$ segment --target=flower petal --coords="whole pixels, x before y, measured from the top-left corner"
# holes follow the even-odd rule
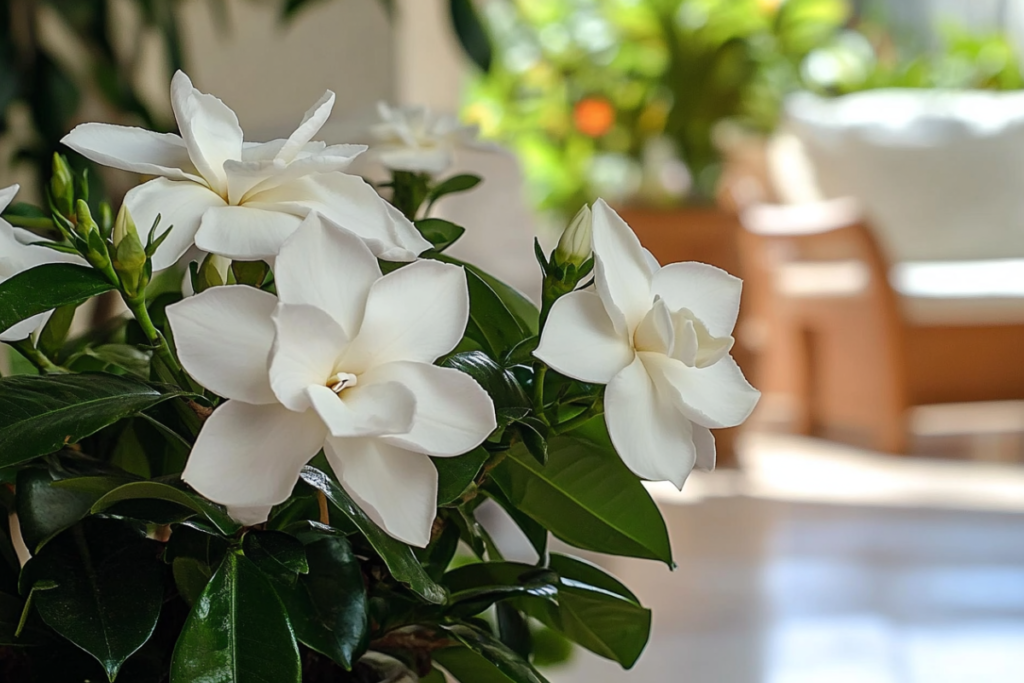
[[[360,439],[345,439],[329,438],[325,447],[325,453],[341,484],[364,512],[389,534],[399,540],[418,547],[425,547],[429,543],[431,529],[436,512],[437,471],[428,456],[408,451],[372,438]]]
[[[733,359],[728,355],[709,367],[689,367],[677,360],[658,354],[641,354],[645,364],[663,396],[670,401],[691,421],[709,428],[735,427],[745,421],[756,405],[761,393],[750,385]]]
[[[359,177],[339,172],[333,172],[304,177],[253,195],[246,201],[246,205],[304,216],[313,210],[364,240],[375,256],[391,260],[412,261],[417,255],[431,246],[407,219],[398,217],[388,210],[389,206],[366,181]]]
[[[384,145],[375,149],[375,156],[387,169],[419,173],[438,174],[450,167],[453,161],[453,150],[450,144],[427,147],[406,147],[395,145]]]
[[[480,445],[496,428],[495,410],[491,398],[473,378],[457,370],[421,363],[400,361],[375,367],[360,377],[360,389],[365,383],[374,386],[379,382],[399,384],[407,388],[415,398],[415,414],[410,428],[381,439],[391,444],[413,451],[441,457],[461,455]]]
[[[696,458],[695,469],[703,471],[714,471],[716,463],[716,447],[715,438],[710,429],[697,424],[692,424],[693,434],[693,439],[696,450]]]
[[[307,304],[323,310],[332,316],[350,338],[356,335],[362,321],[368,294],[373,283],[382,276],[377,260],[362,241],[352,233],[324,223],[318,214],[311,213],[282,247],[275,264],[275,280],[280,301],[287,304]]]
[[[172,227],[168,237],[153,256],[153,270],[158,271],[168,268],[175,264],[194,242],[203,214],[211,208],[224,206],[224,199],[203,185],[187,181],[173,181],[162,177],[132,188],[126,195],[124,201],[140,231],[140,237],[144,239],[158,215],[162,218],[156,232],[161,233]]]
[[[739,309],[742,284],[741,280],[716,267],[697,262],[674,263],[664,267],[654,275],[653,292],[663,298],[673,312],[686,308],[706,326],[711,335],[718,337],[730,336],[735,325]]]
[[[346,170],[355,158],[367,150],[366,145],[341,144],[310,151],[302,151],[294,161],[288,162],[275,157],[260,160],[226,161],[225,166],[231,203],[240,204],[255,201],[259,194],[306,176]],[[267,153],[274,150],[266,149]],[[265,143],[269,146],[275,143]]]
[[[595,260],[595,284],[609,315],[618,328],[623,325],[628,332],[633,332],[649,311],[654,300],[651,288],[652,277],[648,262],[640,243],[630,227],[600,198],[593,204],[592,215],[593,245]]]
[[[634,336],[634,345],[637,350],[666,354],[670,353],[675,345],[675,334],[672,315],[664,301],[657,297],[652,307],[635,331]]]
[[[309,400],[334,437],[366,437],[407,432],[412,425],[417,401],[410,390],[396,382],[381,382],[365,386],[361,384],[345,389],[339,396],[328,386],[312,385],[306,389]]]
[[[5,188],[0,189],[0,212],[6,209],[13,200],[20,188],[19,184],[13,184]],[[0,219],[0,224],[7,224],[1,217]]]
[[[326,386],[327,382],[336,372],[336,363],[349,339],[340,326],[325,311],[306,305],[291,305],[281,303],[273,314],[273,321],[277,332],[270,358],[270,383],[279,401],[292,410],[303,411],[310,406],[307,390],[310,385]]]
[[[552,307],[541,336],[540,343],[534,355],[562,374],[586,382],[606,384],[619,372],[633,361],[634,355],[632,345],[626,335],[616,330],[598,295],[591,291],[577,291],[559,298]]]
[[[230,400],[218,407],[204,424],[187,462],[182,479],[204,496],[213,501],[242,511],[244,517],[236,519],[243,523],[256,523],[250,508],[265,508],[285,501],[291,493],[302,468],[323,446],[327,431],[317,414],[312,411],[301,413],[293,412],[278,404],[254,406],[240,401]]]
[[[462,338],[469,317],[469,300],[465,274],[461,267],[425,259],[401,268],[375,281],[370,290],[361,327],[343,359],[344,371],[360,374],[377,365],[404,360],[432,363],[440,356],[452,350]]]
[[[167,307],[166,311],[182,365],[200,384],[221,396],[254,404],[267,404],[278,402],[270,386],[268,372],[269,356],[274,340],[275,330],[272,317],[277,301],[273,295],[251,287],[237,285],[216,287]]]
[[[98,123],[86,123],[77,126],[61,140],[62,143],[94,162],[106,166],[145,175],[162,176],[172,180],[191,181],[206,184],[191,161],[185,144],[180,136],[173,134],[160,134],[140,128]]]
[[[0,342],[13,342],[28,339],[43,328],[53,312],[52,310],[31,317],[16,323],[7,329],[0,331]]]
[[[298,216],[246,206],[223,206],[207,210],[195,238],[196,245],[202,250],[237,260],[256,260],[272,258],[278,254],[283,244],[295,231],[303,220]]]
[[[229,160],[241,160],[243,136],[236,114],[217,97],[199,92],[185,73],[179,70],[173,77],[171,87],[171,99],[173,111],[189,155],[195,167],[214,191],[223,197],[227,197],[227,180],[223,164]]]
[[[291,162],[321,128],[329,117],[335,102],[335,94],[328,89],[323,95],[304,116],[300,124],[288,139],[276,156],[286,162]]]
[[[692,425],[667,398],[660,395],[639,354],[637,359],[613,378],[607,387],[605,395],[605,418],[611,440],[626,466],[640,477],[654,481],[668,481],[681,489],[696,461],[696,452],[692,435]]]

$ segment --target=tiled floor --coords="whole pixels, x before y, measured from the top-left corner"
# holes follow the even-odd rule
[[[630,672],[582,651],[568,666],[544,672],[553,683],[673,682],[690,683],[1014,683],[1024,680],[1024,511],[1024,493],[1024,472],[1013,466],[881,459],[819,444],[770,440],[759,444],[745,474],[713,474],[693,482],[695,493],[664,504],[678,568],[674,573],[654,563],[612,558],[603,562],[655,610],[652,640],[638,665]],[[817,472],[780,490],[765,473],[804,472],[813,460]],[[842,481],[865,496],[839,495],[840,504],[822,502],[843,491]],[[891,504],[904,498],[908,489],[919,507]],[[817,452],[808,462],[783,459]]]

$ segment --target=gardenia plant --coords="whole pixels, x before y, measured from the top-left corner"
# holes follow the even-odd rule
[[[173,93],[181,137],[89,123],[75,130],[67,142],[97,162],[161,177],[136,187],[116,214],[57,155],[44,209],[14,203],[0,223],[0,335],[17,353],[13,374],[0,379],[0,497],[10,523],[0,530],[0,667],[4,681],[57,683],[101,680],[240,683],[432,681],[539,683],[554,644],[569,641],[630,668],[649,638],[651,614],[627,587],[595,565],[549,548],[550,536],[586,551],[673,563],[666,526],[641,480],[684,482],[691,469],[715,464],[712,429],[742,423],[759,398],[729,356],[740,293],[739,280],[705,264],[657,265],[625,223],[602,200],[580,212],[549,258],[538,249],[544,295],[540,308],[480,269],[443,253],[467,229],[428,215],[434,200],[477,184],[474,176],[441,177],[429,167],[395,170],[382,198],[342,168],[360,149],[309,143],[329,112],[332,95],[313,108],[290,139],[254,145],[243,141],[231,110],[178,74]],[[533,560],[510,560],[482,522],[484,509],[502,509],[530,541]],[[72,319],[109,297],[120,297],[130,313],[70,334]],[[192,243],[213,255],[175,264]],[[18,188],[0,191],[5,207]]]

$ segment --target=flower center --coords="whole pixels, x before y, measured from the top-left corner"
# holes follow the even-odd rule
[[[327,385],[335,394],[339,394],[345,389],[358,384],[358,379],[356,375],[350,373],[338,372],[327,381]]]

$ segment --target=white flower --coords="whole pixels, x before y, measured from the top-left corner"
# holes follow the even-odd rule
[[[613,444],[627,466],[640,477],[656,481],[669,481],[681,488],[692,467],[713,469],[715,457],[714,439],[708,428],[734,427],[749,417],[761,394],[749,385],[729,353],[740,301],[741,281],[717,268],[701,263],[677,263],[660,268],[644,250],[630,227],[601,199],[593,206],[593,237],[596,291],[576,291],[561,298],[553,305],[535,355],[557,371],[581,381],[608,384],[605,395],[605,419]]]
[[[209,499],[226,505],[237,520],[250,525],[266,520],[270,507],[287,499],[303,467],[322,447],[341,484],[363,509],[392,536],[418,546],[426,546],[436,510],[437,473],[428,456],[451,457],[476,448],[496,428],[493,403],[481,387],[466,374],[431,364],[458,344],[468,321],[468,291],[463,269],[434,261],[419,261],[382,277],[376,259],[360,240],[344,231],[325,228],[314,213],[283,246],[274,273],[280,299],[244,285],[217,287],[167,308],[182,365],[204,386],[228,399],[204,424],[182,478]]]
[[[29,231],[14,227],[0,217],[0,283],[24,271],[43,264],[65,262],[86,264],[84,259],[75,255],[62,253],[33,243],[45,241]],[[30,337],[44,326],[53,312],[48,311],[22,321],[5,330],[0,330],[0,341],[8,342],[19,341]],[[19,188],[18,184],[0,190],[0,213],[11,203]]]
[[[554,259],[557,264],[573,264],[579,267],[588,260],[592,253],[592,212],[589,206],[585,204],[576,215],[561,236],[554,252]]]
[[[220,100],[195,89],[187,76],[179,70],[171,82],[171,100],[181,135],[159,134],[138,128],[92,123],[80,125],[64,138],[63,143],[97,163],[142,174],[162,176],[132,189],[124,199],[142,233],[148,232],[158,214],[163,228],[174,226],[170,236],[154,256],[153,266],[157,271],[173,265],[194,242],[199,249],[236,260],[256,260],[274,257],[305,216],[314,211],[362,238],[377,256],[392,261],[410,261],[430,245],[398,211],[393,209],[361,178],[341,172],[366,148],[361,145],[327,145],[310,141],[330,115],[336,95],[329,91],[307,113],[290,138],[263,143],[245,143],[235,113]]]
[[[491,144],[477,142],[477,126],[462,125],[454,116],[435,114],[425,107],[414,106],[392,107],[381,101],[378,108],[382,122],[373,126],[371,132],[378,142],[373,147],[373,154],[390,170],[434,174],[441,173],[451,166],[455,149],[462,147],[490,150],[497,149]]]

